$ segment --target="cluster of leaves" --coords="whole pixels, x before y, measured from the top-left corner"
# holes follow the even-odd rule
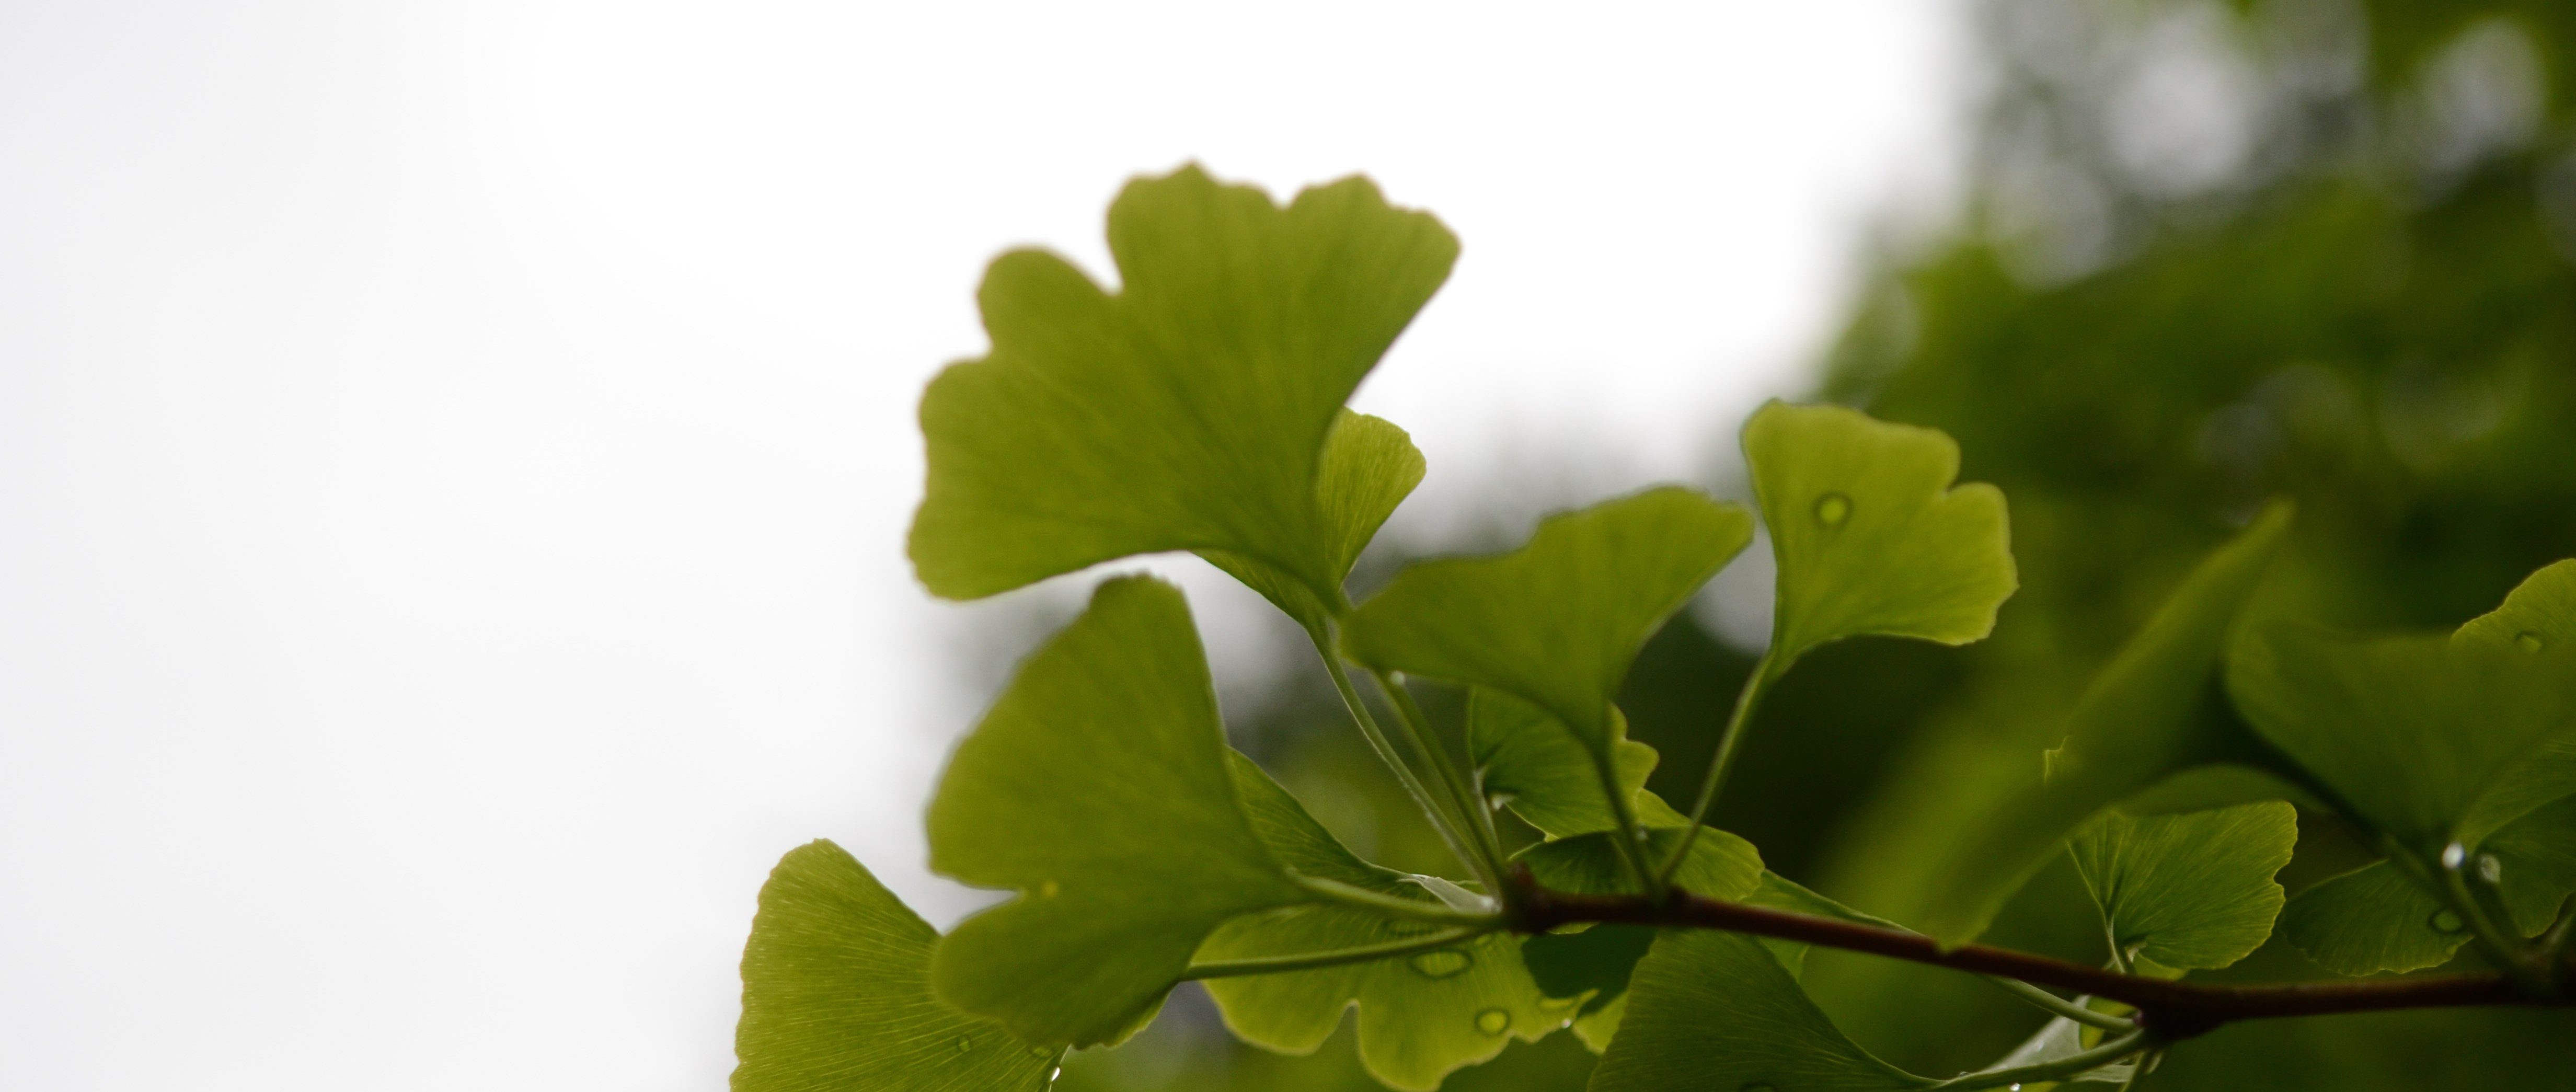
[[[1455,1069],[1567,1028],[1602,1054],[1594,1089],[1991,1087],[2041,1080],[2132,1080],[2170,1041],[2123,1010],[2005,983],[2054,1016],[2027,1044],[1984,1070],[1937,1082],[1883,1063],[1846,1037],[1800,988],[1805,945],[1733,932],[1543,920],[1539,909],[1560,896],[1623,898],[1646,910],[1694,897],[1897,931],[1769,872],[1753,844],[1703,823],[1762,698],[1815,648],[1863,635],[1959,644],[1985,639],[2018,581],[1999,490],[1958,483],[1959,449],[1946,435],[1832,406],[1767,405],[1744,427],[1744,451],[1778,571],[1773,643],[1745,684],[1687,812],[1644,787],[1659,755],[1630,738],[1616,698],[1641,646],[1753,538],[1755,512],[1669,485],[1550,517],[1509,554],[1418,562],[1357,605],[1343,589],[1354,560],[1426,471],[1403,431],[1343,403],[1449,272],[1457,244],[1429,215],[1391,208],[1359,178],[1305,191],[1287,206],[1191,169],[1129,185],[1108,217],[1118,293],[1042,252],[997,259],[979,293],[993,351],[941,374],[922,401],[930,481],[910,542],[917,573],[936,595],[977,598],[1141,553],[1191,550],[1252,587],[1305,629],[1362,731],[1456,855],[1458,876],[1408,874],[1356,856],[1226,738],[1189,608],[1177,588],[1141,575],[1104,580],[1083,614],[1028,658],[943,774],[928,820],[934,870],[1016,896],[939,937],[829,842],[790,852],[764,889],[745,961],[738,1090],[1038,1088],[1068,1049],[1119,1043],[1151,1021],[1175,984],[1202,980],[1238,1038],[1282,1052],[1311,1052],[1356,1005],[1361,1060],[1389,1086],[1429,1090]],[[2203,562],[2087,692],[2047,764],[1963,846],[1916,928],[1945,947],[1974,941],[2002,902],[2063,846],[2094,895],[2114,971],[2157,978],[2234,964],[2279,929],[2327,965],[2354,974],[2429,966],[2472,939],[2541,998],[2564,987],[2565,904],[2576,874],[2576,561],[2538,573],[2497,610],[2445,636],[2371,637],[2237,622],[2291,520],[2275,505]],[[2386,859],[2288,902],[2274,880],[2297,836],[2291,802],[2332,810],[2377,836]],[[1464,747],[1432,732],[1411,688],[1416,679],[1468,693]],[[2193,713],[2217,679],[2246,718],[2231,729]],[[1539,834],[1515,854],[1506,822]]]

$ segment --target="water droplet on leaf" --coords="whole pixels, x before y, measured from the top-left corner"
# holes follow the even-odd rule
[[[2447,869],[2458,870],[2466,860],[2466,848],[2460,843],[2455,841],[2449,844],[2443,849],[2440,859],[2442,866]]]
[[[2524,631],[2515,638],[2516,645],[2527,652],[2538,653],[2544,646],[2543,639],[2539,633],[2531,631]]]
[[[1510,1014],[1501,1008],[1485,1009],[1475,1017],[1475,1023],[1478,1030],[1487,1035],[1499,1035],[1508,1030],[1511,1020]]]
[[[1814,515],[1818,522],[1828,527],[1837,527],[1843,524],[1851,515],[1852,503],[1848,497],[1839,493],[1827,493],[1818,499],[1814,507]]]
[[[1453,976],[1467,970],[1472,963],[1472,958],[1464,952],[1448,949],[1440,949],[1415,955],[1409,962],[1413,969],[1424,976],[1435,979]]]
[[[2478,873],[2481,879],[2490,884],[2499,883],[2501,878],[2501,860],[2493,854],[2483,853],[2477,857]]]
[[[2435,931],[2446,934],[2455,934],[2464,930],[2465,924],[2460,916],[2449,910],[2441,910],[2431,916],[2428,923]]]

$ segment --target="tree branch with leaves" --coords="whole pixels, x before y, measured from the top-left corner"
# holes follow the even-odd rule
[[[2292,523],[2275,504],[2207,558],[2082,696],[2060,746],[1960,844],[1914,929],[1851,910],[1768,871],[1753,844],[1704,823],[1769,689],[1818,646],[1867,636],[1961,644],[1986,638],[2017,583],[2002,492],[1956,481],[1960,451],[1947,435],[1833,406],[1766,405],[1744,427],[1745,456],[1778,571],[1772,644],[1742,688],[1687,813],[1643,787],[1659,756],[1628,734],[1615,698],[1641,646],[1754,538],[1756,511],[1667,485],[1551,516],[1514,552],[1419,562],[1355,605],[1342,586],[1359,554],[1426,472],[1403,430],[1344,408],[1359,383],[1448,275],[1458,244],[1430,215],[1392,208],[1361,178],[1308,190],[1285,206],[1192,169],[1130,184],[1109,212],[1114,294],[1052,254],[1014,251],[993,262],[979,297],[993,349],[940,375],[922,399],[929,483],[909,541],[916,572],[934,595],[975,599],[1139,554],[1190,550],[1260,593],[1306,630],[1360,732],[1458,860],[1454,877],[1402,873],[1353,855],[1255,762],[1228,747],[1188,603],[1152,577],[1109,577],[1081,616],[1028,658],[943,773],[927,822],[934,871],[1015,896],[937,937],[839,849],[821,841],[788,854],[764,890],[746,956],[737,1090],[1039,1088],[1069,1050],[1118,1043],[1148,1023],[1176,983],[1202,980],[1236,1036],[1276,1051],[1312,1051],[1356,1004],[1362,1062],[1390,1087],[1431,1090],[1450,1072],[1567,1028],[1601,1053],[1596,1091],[1967,1088],[2069,1080],[2135,1082],[2165,1050],[2231,1021],[2416,1007],[2566,1004],[2576,851],[2576,561],[2539,572],[2496,611],[2445,635],[2364,638],[2296,625],[2249,625],[2247,607]],[[2050,1017],[2028,1044],[1983,1070],[1939,1081],[1890,1067],[1842,1034],[1798,984],[1806,950],[1821,945],[1990,977]],[[1975,944],[2006,900],[2055,855],[2069,853],[2101,911],[2102,967]],[[2430,967],[2473,943],[2495,969],[2479,974],[2263,985],[2193,983],[2189,971],[2233,965],[2278,931],[2330,969],[2355,975]],[[2286,900],[2275,880],[2298,836],[2296,805],[2335,812],[2378,838],[2385,859]],[[1436,732],[1409,688],[1428,683],[1468,693],[1463,740]],[[2219,685],[2243,719],[2215,726],[2192,710]],[[1503,815],[1541,839],[1507,855]]]

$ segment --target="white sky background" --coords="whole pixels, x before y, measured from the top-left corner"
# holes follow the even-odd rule
[[[838,839],[938,921],[971,904],[922,870],[918,813],[950,739],[971,715],[950,675],[960,621],[913,586],[900,549],[921,473],[913,400],[937,365],[982,351],[971,295],[983,262],[1006,245],[1043,242],[1101,270],[1100,214],[1125,177],[1195,159],[1278,192],[1365,169],[1400,203],[1436,210],[1466,241],[1459,270],[1358,400],[1411,429],[1433,465],[1421,505],[1479,492],[1478,464],[1526,468],[1589,449],[1620,487],[1703,471],[1735,417],[1794,377],[1839,313],[1870,216],[1947,186],[1957,33],[1950,0],[1422,7],[1379,5],[42,3],[0,4],[0,1087],[32,1089],[715,1089],[729,1070],[737,958],[759,884],[778,853],[816,835]]]

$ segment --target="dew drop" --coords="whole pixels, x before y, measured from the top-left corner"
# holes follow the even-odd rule
[[[2481,853],[2477,859],[2478,876],[2485,882],[2491,884],[2499,883],[2501,879],[2501,860],[2491,853]]]
[[[1060,1076],[1062,1071],[1060,1066],[1051,1069],[1047,1079],[1051,1086]]]
[[[966,1053],[972,1049],[972,1042],[970,1037],[962,1036],[956,1040],[956,1049],[961,1053]]]
[[[1508,1030],[1511,1020],[1509,1013],[1499,1007],[1481,1011],[1475,1018],[1475,1025],[1480,1032],[1487,1035],[1499,1035]]]
[[[2465,863],[2467,851],[2461,843],[2455,841],[2447,845],[2442,851],[2440,859],[2443,868],[2457,871]]]
[[[1040,898],[1053,898],[1058,896],[1060,892],[1060,887],[1057,881],[1051,879],[1042,882],[1036,890]]]
[[[2515,639],[2516,645],[2526,652],[2537,653],[2544,647],[2543,639],[2539,633],[2531,631],[2525,631],[2518,634]]]
[[[2464,931],[2465,924],[2461,917],[2449,910],[2441,910],[2432,915],[2428,923],[2435,931],[2446,934],[2454,934]]]
[[[1851,514],[1852,503],[1848,497],[1839,493],[1827,493],[1818,499],[1814,507],[1814,515],[1818,522],[1828,527],[1841,526]]]
[[[2022,1092],[2023,1086],[2020,1082],[2016,1082],[2007,1086],[2007,1092]]]
[[[1465,971],[1472,963],[1472,958],[1465,952],[1449,949],[1440,949],[1419,954],[1412,957],[1409,963],[1414,970],[1426,977],[1436,979],[1450,977]]]

